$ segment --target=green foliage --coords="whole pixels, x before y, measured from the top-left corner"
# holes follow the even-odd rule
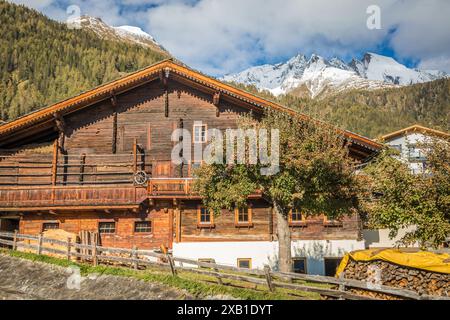
[[[265,117],[259,122],[253,122],[247,118],[241,121],[240,128],[246,129],[252,126],[258,129],[263,128],[269,131],[279,129],[279,172],[274,175],[265,175],[260,172],[261,165],[247,164],[236,164],[232,165],[220,164],[205,165],[196,171],[197,179],[194,187],[204,198],[204,204],[217,213],[222,208],[230,209],[236,206],[244,206],[248,196],[257,190],[261,191],[265,197],[279,206],[286,214],[294,205],[303,209],[310,214],[326,214],[333,218],[348,212],[356,206],[357,183],[352,173],[352,161],[348,155],[348,151],[344,144],[343,137],[339,136],[333,128],[321,123],[307,122],[284,113],[267,110]]]
[[[0,0],[0,37],[0,118],[5,121],[12,120],[33,110],[72,96],[154,63],[167,57],[156,51],[136,45],[100,39],[94,32],[87,30],[69,30],[65,24],[51,20],[34,10]]]
[[[406,164],[392,157],[390,151],[386,151],[381,156],[365,169],[368,180],[366,185],[368,193],[373,193],[378,196],[374,199],[367,198],[363,200],[364,204],[369,215],[369,225],[373,228],[389,228],[391,238],[396,237],[399,230],[406,227],[415,226],[414,230],[406,233],[404,237],[400,240],[399,245],[410,245],[417,241],[423,247],[439,247],[450,234],[450,148],[449,143],[436,140],[421,147],[427,154],[427,171],[423,174],[412,174],[410,170]]]
[[[298,97],[293,94],[275,97],[266,91],[262,92],[258,91],[256,87],[241,85],[233,83],[237,87],[257,94],[264,98],[274,101],[317,118],[324,120],[337,126],[372,138],[407,127],[414,124],[420,124],[424,126],[446,131],[450,131],[450,79],[442,79],[435,81],[398,88],[384,89],[370,91],[366,90],[355,90],[321,97],[313,99],[306,97]]]

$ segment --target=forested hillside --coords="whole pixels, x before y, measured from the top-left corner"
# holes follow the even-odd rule
[[[330,122],[342,128],[373,138],[414,124],[418,124],[445,131],[450,131],[450,79],[442,79],[435,81],[398,88],[373,90],[374,91],[360,90],[349,91],[320,99],[300,98],[290,95],[275,97],[267,91],[260,92],[253,86],[233,84],[239,87],[257,93],[262,96],[310,115]]]
[[[16,5],[0,0],[0,116],[2,121],[8,121],[36,109],[63,99],[117,78],[126,73],[134,71],[168,57],[162,53],[137,45],[115,41],[102,40],[94,32],[87,30],[69,30],[65,24],[56,22],[35,11],[25,7]]]
[[[100,39],[97,34],[89,30],[70,30],[63,24],[49,19],[36,11],[0,0],[0,120],[9,121],[36,109],[82,92],[168,57],[168,54],[132,43]],[[383,89],[370,91],[364,90],[349,91],[321,98],[297,97],[290,95],[275,97],[268,92],[259,92],[254,86],[236,85],[249,91],[257,93],[275,101],[332,123],[340,127],[374,138],[380,135],[417,123],[430,127],[446,131],[450,131],[450,79],[444,79],[400,88]]]

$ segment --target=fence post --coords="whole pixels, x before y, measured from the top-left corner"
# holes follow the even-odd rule
[[[164,244],[161,244],[160,248],[163,254],[165,255],[169,265],[171,269],[172,274],[174,277],[177,273],[176,272],[173,258],[168,253],[168,251]]]
[[[69,260],[70,262],[71,256],[71,239],[69,236],[67,239],[67,260]]]
[[[270,272],[270,267],[268,266],[266,266],[264,267],[265,275],[268,287],[271,292],[274,292],[274,287],[272,282],[272,278]]]
[[[339,285],[339,292],[340,290],[343,294],[344,293],[346,289],[344,284],[341,282]],[[341,274],[339,276],[339,280],[344,281],[344,274],[342,271]],[[344,300],[344,299],[342,296],[338,299],[340,300]]]
[[[222,277],[220,275],[220,271],[217,267],[217,266],[213,269],[216,273],[217,271],[218,276],[217,274],[218,283],[221,285],[223,285]],[[216,264],[215,260],[213,260],[214,262],[214,264]]]
[[[40,234],[39,232],[38,241],[37,254],[40,255],[41,255],[42,251],[42,246],[43,238],[42,231]]]
[[[138,268],[138,264],[137,247],[135,246],[133,246],[132,253],[132,258],[134,259],[133,264],[134,269],[137,270]]]
[[[167,253],[166,252],[166,256],[169,262],[169,263],[171,270],[173,276],[176,276],[177,274],[175,267],[173,258]]]
[[[98,255],[97,251],[98,235],[96,232],[92,232],[90,235],[92,246],[92,256],[93,266],[97,266],[98,264]]]
[[[13,242],[13,251],[17,250],[17,237],[18,231],[16,230],[14,231]]]

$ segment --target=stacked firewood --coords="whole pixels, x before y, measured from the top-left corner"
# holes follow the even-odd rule
[[[402,266],[379,260],[368,262],[357,261],[350,259],[344,271],[345,278],[367,281],[374,284],[381,284],[402,289],[414,291],[422,295],[429,295],[450,296],[450,274],[439,273]]]

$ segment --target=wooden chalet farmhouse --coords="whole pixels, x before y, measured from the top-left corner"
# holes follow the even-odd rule
[[[257,194],[249,198],[249,210],[226,212],[216,218],[201,206],[201,199],[191,192],[191,169],[200,164],[172,165],[171,152],[175,142],[171,141],[172,130],[185,127],[193,132],[193,144],[206,142],[205,128],[235,128],[240,114],[251,112],[256,117],[267,107],[289,112],[293,111],[220,82],[170,60],[166,60],[120,79],[51,106],[42,109],[0,126],[0,229],[10,231],[18,229],[20,233],[37,234],[47,229],[58,228],[74,233],[85,230],[99,231],[102,245],[119,247],[158,248],[162,244],[172,249],[175,256],[203,259],[213,259],[217,262],[245,267],[257,267],[276,262],[277,245],[273,215],[270,205]],[[349,250],[364,248],[364,243],[360,238],[359,220],[355,215],[338,222],[319,218],[304,220],[300,212],[293,212],[291,218],[294,265],[297,271],[320,274],[332,272],[336,259]],[[373,155],[381,148],[380,144],[350,132],[344,132],[351,146],[351,156],[362,162]]]

